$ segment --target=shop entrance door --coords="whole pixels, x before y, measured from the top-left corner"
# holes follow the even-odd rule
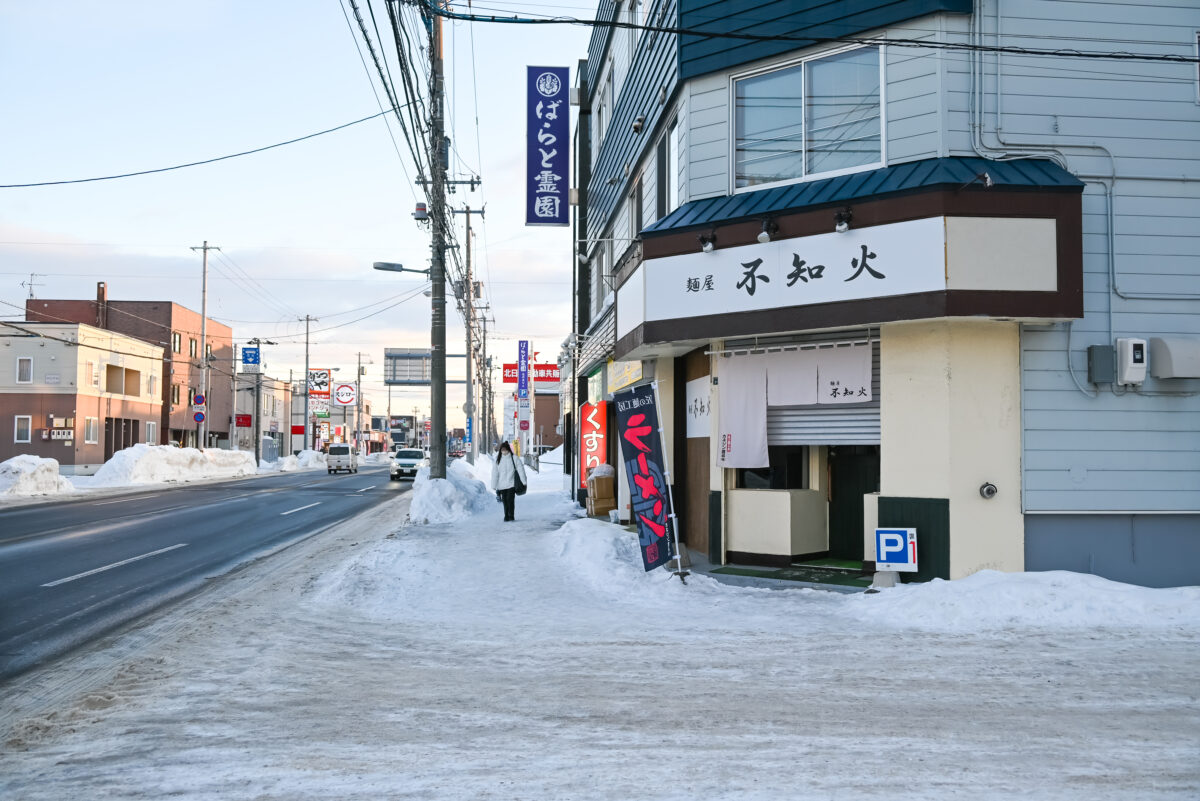
[[[880,480],[880,451],[878,445],[843,446],[831,446],[829,454],[830,499],[829,514],[829,554],[831,558],[861,561],[864,557],[864,536],[863,495],[879,491]]]

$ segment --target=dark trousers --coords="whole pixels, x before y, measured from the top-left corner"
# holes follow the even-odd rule
[[[511,521],[515,520],[515,488],[504,489],[499,491],[503,505],[505,521]]]

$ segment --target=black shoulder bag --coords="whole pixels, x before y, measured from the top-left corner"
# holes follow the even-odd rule
[[[509,458],[513,460],[515,495],[522,495],[526,494],[527,486],[521,479],[514,456],[511,453]]]

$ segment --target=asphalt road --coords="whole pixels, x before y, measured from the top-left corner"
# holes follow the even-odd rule
[[[0,511],[0,680],[43,663],[201,587],[205,581],[276,549],[340,522],[410,488],[411,482],[389,482],[386,467],[361,467],[359,473],[330,475],[315,471],[273,475],[226,482],[158,487],[148,492],[24,506]]]

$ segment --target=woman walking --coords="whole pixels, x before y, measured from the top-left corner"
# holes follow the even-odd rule
[[[516,486],[518,481],[523,485],[527,484],[526,474],[522,462],[516,459],[508,442],[504,441],[499,447],[492,473],[491,486],[498,494],[503,504],[505,522],[515,520],[514,510],[515,504]]]

